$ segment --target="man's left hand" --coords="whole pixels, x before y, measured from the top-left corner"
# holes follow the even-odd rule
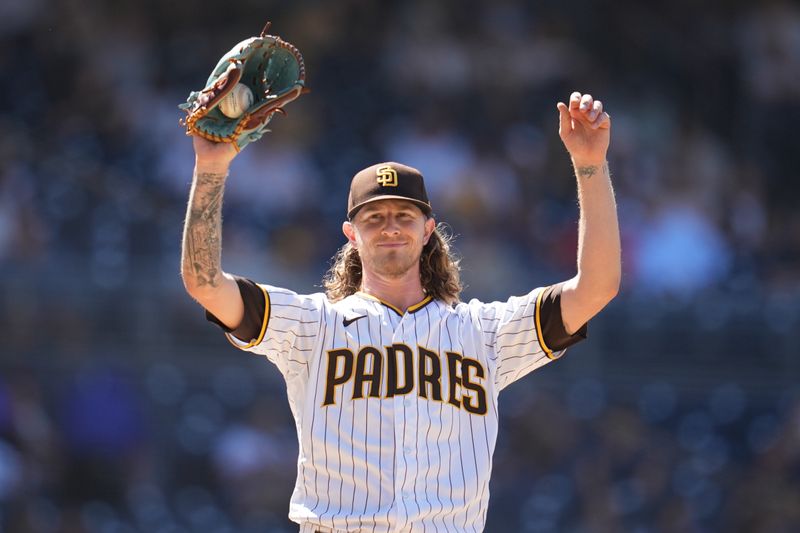
[[[557,107],[560,115],[559,126],[559,134],[573,161],[582,164],[586,163],[599,164],[605,162],[610,140],[610,116],[604,111],[602,101],[593,99],[592,95],[573,92],[570,97],[568,105],[558,101]]]

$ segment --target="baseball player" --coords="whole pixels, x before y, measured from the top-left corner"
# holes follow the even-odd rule
[[[497,302],[459,301],[460,284],[457,263],[451,256],[448,241],[435,222],[421,172],[398,162],[376,164],[357,173],[352,180],[343,232],[347,239],[325,280],[326,292],[306,295],[225,273],[221,268],[221,205],[229,164],[237,152],[228,144],[217,144],[195,137],[196,163],[183,240],[182,275],[187,292],[205,308],[208,319],[220,325],[235,347],[265,356],[284,376],[299,441],[296,484],[291,499],[289,517],[304,532],[364,531],[375,532],[459,532],[484,530],[489,497],[488,488],[498,427],[498,395],[507,385],[563,355],[565,348],[586,337],[586,323],[616,295],[620,281],[620,243],[615,203],[606,160],[611,122],[600,101],[576,91],[566,104],[559,102],[560,135],[571,156],[577,178],[580,213],[577,275],[569,280]]]

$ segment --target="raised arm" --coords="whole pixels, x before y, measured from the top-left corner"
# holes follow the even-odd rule
[[[181,268],[183,283],[188,293],[204,307],[230,328],[237,328],[244,316],[244,305],[237,285],[230,275],[223,272],[221,266],[221,212],[223,195],[230,164],[237,152],[230,143],[216,143],[194,136],[193,141],[196,157],[193,177],[183,234]]]
[[[570,154],[576,175],[580,210],[576,276],[565,282],[562,289],[561,303],[562,319],[568,333],[572,334],[608,304],[618,294],[621,278],[621,248],[616,206],[606,156],[610,139],[610,117],[603,109],[602,103],[590,95],[575,92],[570,96],[569,105],[559,102],[557,106],[560,116],[559,134]]]

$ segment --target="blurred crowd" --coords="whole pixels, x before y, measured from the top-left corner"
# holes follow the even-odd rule
[[[495,2],[300,2],[291,8],[234,6],[224,21],[179,2],[145,8],[138,2],[57,1],[44,10],[45,0],[6,5],[0,32],[3,42],[2,126],[0,200],[0,260],[25,272],[55,264],[89,272],[93,285],[120,287],[152,264],[167,262],[162,275],[172,276],[181,217],[193,165],[191,143],[183,135],[176,106],[205,81],[211,66],[233,43],[260,30],[264,19],[273,16],[273,30],[296,43],[305,55],[311,92],[274,121],[274,133],[245,151],[235,165],[226,200],[226,259],[247,263],[256,275],[283,268],[315,280],[339,241],[348,181],[357,170],[379,160],[400,160],[420,168],[428,180],[437,216],[452,225],[473,271],[492,274],[467,279],[476,294],[518,289],[508,280],[562,276],[574,269],[575,196],[568,158],[558,139],[555,103],[576,89],[596,94],[611,113],[614,126],[610,162],[619,203],[625,243],[626,290],[683,295],[710,288],[743,291],[798,291],[800,216],[795,208],[796,122],[800,112],[800,12],[788,1],[696,9],[687,17],[684,2],[645,7],[636,2],[614,3],[578,2],[568,10],[553,3]]]
[[[556,103],[577,89],[601,98],[613,121],[610,160],[623,238],[624,288],[610,313],[599,318],[582,374],[580,352],[508,390],[487,531],[790,531],[800,529],[800,401],[786,384],[799,382],[795,333],[800,325],[800,228],[797,124],[800,120],[800,8],[788,1],[691,3],[589,2],[366,0],[242,1],[213,12],[187,1],[29,0],[0,5],[0,258],[0,531],[289,531],[286,510],[294,475],[295,438],[280,382],[267,362],[245,360],[219,342],[209,356],[210,327],[182,290],[179,274],[181,231],[193,164],[191,143],[180,126],[178,104],[203,85],[213,65],[233,44],[260,31],[266,21],[304,54],[311,93],[289,105],[263,140],[246,148],[234,163],[224,202],[224,269],[307,293],[314,291],[340,243],[349,179],[360,169],[382,160],[399,160],[424,172],[436,215],[450,226],[463,262],[467,297],[495,299],[565,279],[574,274],[577,208],[569,159],[558,138]],[[692,361],[707,363],[692,383],[678,370],[649,374],[658,364],[692,370]],[[724,383],[702,382],[719,369],[727,372]],[[635,385],[606,377],[638,374]],[[663,353],[664,360],[642,357],[649,351]]]

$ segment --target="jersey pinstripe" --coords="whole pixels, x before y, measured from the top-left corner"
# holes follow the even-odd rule
[[[483,531],[489,499],[489,481],[498,427],[497,395],[509,384],[565,353],[549,349],[541,334],[540,306],[543,288],[503,302],[484,303],[474,300],[453,306],[428,298],[404,312],[361,292],[333,304],[322,294],[303,295],[273,286],[259,285],[265,296],[264,320],[258,337],[247,344],[228,333],[229,340],[239,348],[265,356],[278,367],[286,381],[289,404],[296,423],[299,447],[297,480],[290,504],[290,519],[300,524],[302,532],[317,527],[335,531],[416,532]]]

